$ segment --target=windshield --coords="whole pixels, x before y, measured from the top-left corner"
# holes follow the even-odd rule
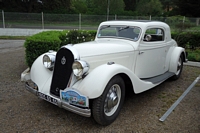
[[[141,31],[142,30],[138,27],[130,26],[115,26],[105,25],[101,27],[100,28],[100,29],[98,33],[98,38],[102,38],[111,37],[121,38],[132,39],[133,41],[137,41],[139,38]]]

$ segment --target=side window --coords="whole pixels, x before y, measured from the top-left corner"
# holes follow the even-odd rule
[[[144,41],[151,42],[160,41],[164,41],[164,30],[160,28],[149,28],[151,29],[147,29],[145,33],[144,40]]]

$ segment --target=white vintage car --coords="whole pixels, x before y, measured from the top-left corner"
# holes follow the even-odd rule
[[[166,23],[155,21],[107,21],[101,23],[99,27],[94,41],[82,43],[74,45],[68,45],[61,47],[58,52],[50,51],[38,57],[33,64],[30,70],[25,70],[21,75],[21,80],[26,82],[26,89],[33,93],[37,96],[47,101],[60,107],[86,117],[92,116],[96,122],[102,125],[109,125],[116,119],[120,112],[126,95],[125,93],[127,89],[132,88],[134,93],[140,93],[150,89],[160,84],[169,78],[176,80],[179,78],[183,67],[183,62],[187,61],[184,48],[178,47],[176,41],[171,38],[170,28]],[[27,82],[28,81],[34,82],[34,86]]]

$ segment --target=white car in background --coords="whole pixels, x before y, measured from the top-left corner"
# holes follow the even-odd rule
[[[169,78],[176,80],[179,78],[183,67],[183,62],[187,61],[184,48],[178,47],[176,42],[171,37],[170,27],[166,23],[155,21],[107,21],[100,24],[94,41],[82,43],[74,45],[68,45],[61,47],[58,52],[52,51],[45,53],[37,58],[29,71],[24,71],[21,75],[22,81],[29,81],[33,82],[34,86],[26,82],[26,89],[43,99],[65,109],[86,117],[92,116],[96,122],[102,125],[110,125],[118,116],[123,104],[126,90],[131,88],[135,94],[140,93],[150,89],[160,84]]]

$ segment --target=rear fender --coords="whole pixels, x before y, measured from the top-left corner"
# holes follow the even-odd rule
[[[171,55],[171,57],[169,69],[170,72],[176,73],[177,69],[177,65],[179,58],[183,52],[184,54],[183,62],[187,61],[186,60],[186,58],[185,49],[180,47],[175,47]]]

